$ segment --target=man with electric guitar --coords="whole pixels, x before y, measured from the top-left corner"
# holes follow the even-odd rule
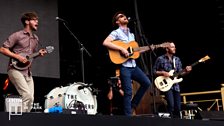
[[[166,48],[166,52],[165,54],[160,56],[157,58],[153,67],[153,72],[157,77],[154,82],[157,84],[157,89],[159,86],[164,87],[159,90],[163,91],[164,88],[164,92],[165,98],[167,102],[167,109],[171,116],[172,117],[176,118],[180,118],[181,104],[180,88],[178,82],[182,82],[182,78],[179,79],[174,77],[173,79],[173,74],[178,73],[180,73],[180,75],[184,75],[188,73],[192,70],[192,66],[186,66],[183,70],[181,61],[179,57],[175,56],[176,51],[175,44],[172,42],[171,42],[169,47]],[[172,83],[172,84],[170,89],[165,90],[167,85],[166,84],[170,82],[168,81],[174,81],[175,84]],[[160,83],[160,78],[162,78]]]
[[[38,25],[38,17],[36,13],[34,12],[25,12],[21,17],[21,21],[24,27],[23,29],[13,33],[9,36],[3,44],[0,49],[0,52],[6,56],[10,57],[10,61],[8,67],[8,77],[10,81],[15,87],[18,92],[22,97],[22,111],[25,112],[30,112],[32,108],[32,106],[34,99],[34,84],[32,76],[31,67],[32,59],[38,56],[44,56],[44,55],[49,52],[45,49],[42,49],[38,50],[39,40],[37,35],[32,32],[37,31]]]

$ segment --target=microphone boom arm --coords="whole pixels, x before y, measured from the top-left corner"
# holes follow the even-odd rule
[[[89,55],[87,56],[92,57],[90,53],[89,52],[79,40],[69,28],[66,24],[68,22],[66,21],[65,20],[58,17],[56,17],[56,21],[61,21],[65,27],[69,32],[76,40],[78,43],[80,47],[81,55],[81,59],[82,73],[82,81],[85,82],[84,73],[84,64],[83,51],[84,51]]]

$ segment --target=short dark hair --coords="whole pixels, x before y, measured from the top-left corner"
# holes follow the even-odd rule
[[[35,12],[25,12],[27,13],[23,13],[21,19],[22,24],[25,26],[26,25],[25,21],[27,20],[38,19],[37,13]]]
[[[125,15],[124,11],[117,11],[114,15],[112,19],[112,22],[113,26],[116,26],[116,22],[118,19],[118,17],[116,17],[120,14],[121,14]]]

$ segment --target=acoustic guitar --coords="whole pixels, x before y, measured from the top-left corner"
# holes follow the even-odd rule
[[[171,42],[165,42],[161,44],[156,45],[152,45],[139,47],[138,43],[136,41],[132,41],[128,43],[125,43],[121,41],[113,41],[112,43],[116,45],[120,46],[124,48],[129,52],[129,56],[127,57],[124,56],[120,51],[111,49],[108,48],[110,60],[115,64],[121,64],[128,60],[129,59],[136,59],[140,56],[140,52],[143,51],[147,51],[153,49],[160,48],[158,47],[166,48],[164,47],[169,47],[170,43]]]

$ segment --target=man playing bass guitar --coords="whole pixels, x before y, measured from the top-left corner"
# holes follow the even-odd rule
[[[153,67],[153,71],[154,75],[158,76],[162,76],[165,78],[170,78],[173,76],[170,71],[177,72],[175,73],[181,72],[181,75],[184,75],[188,73],[192,70],[192,66],[186,66],[186,68],[184,69],[182,69],[182,65],[181,61],[179,57],[175,56],[176,51],[175,44],[172,42],[171,42],[169,47],[166,48],[166,52],[165,54],[160,56],[157,58]],[[180,88],[178,83],[175,83],[169,90],[164,92],[165,98],[167,101],[167,109],[171,116],[172,117],[176,118],[175,117],[179,118],[180,117],[181,103]],[[176,79],[176,82],[180,82],[181,80]],[[165,84],[168,82],[163,82],[165,83],[158,83],[161,84]],[[171,78],[170,80],[172,80]]]

